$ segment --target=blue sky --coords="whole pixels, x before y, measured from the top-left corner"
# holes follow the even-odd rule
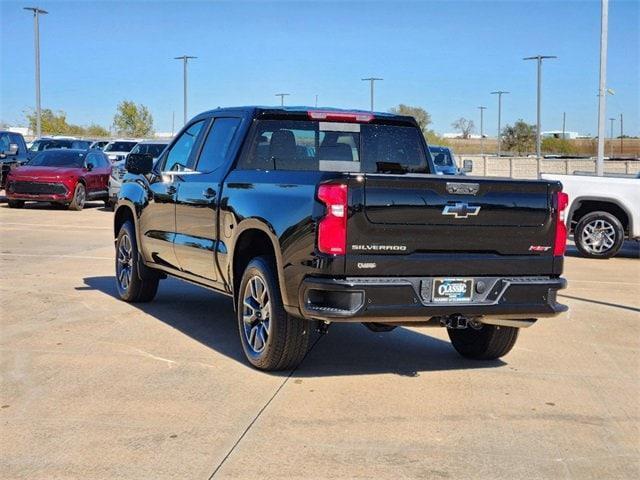
[[[486,105],[485,133],[496,134],[497,99],[488,92],[499,89],[511,91],[503,101],[503,125],[521,118],[535,124],[535,62],[524,62],[521,58],[539,53],[559,56],[545,63],[543,73],[543,130],[561,128],[562,112],[567,111],[567,130],[596,134],[600,11],[600,1],[471,1],[285,2],[277,1],[245,2],[41,1],[38,5],[51,13],[41,19],[42,107],[66,111],[70,123],[111,125],[117,102],[126,98],[150,107],[157,131],[169,131],[174,110],[177,129],[182,120],[182,67],[173,57],[187,53],[200,57],[190,64],[190,115],[219,106],[280,103],[274,93],[290,91],[289,105],[312,105],[318,93],[320,106],[368,109],[369,100],[368,84],[359,79],[373,75],[385,78],[376,87],[376,110],[385,110],[400,103],[422,106],[432,115],[434,129],[439,132],[452,131],[451,123],[461,115],[479,122],[478,105]],[[607,118],[624,114],[625,133],[639,135],[640,45],[640,2],[633,0],[610,0],[608,85],[616,94],[608,99]],[[34,106],[33,19],[22,7],[35,3],[0,0],[1,55],[0,86],[0,120],[24,125],[24,111]]]

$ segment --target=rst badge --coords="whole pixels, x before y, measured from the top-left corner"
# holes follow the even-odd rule
[[[454,216],[454,218],[467,218],[470,216],[477,216],[481,208],[480,206],[471,206],[464,202],[457,202],[453,205],[446,205],[442,211],[442,215]]]

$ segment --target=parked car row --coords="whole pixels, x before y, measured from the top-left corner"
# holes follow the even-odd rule
[[[130,152],[149,154],[156,159],[169,142],[165,140],[141,140],[120,139],[109,141],[95,141],[70,137],[40,137],[28,145],[21,134],[12,132],[0,131],[0,189],[5,189],[10,208],[20,208],[28,201],[48,202],[65,206],[73,210],[81,210],[87,200],[100,200],[109,205],[110,193],[112,198],[117,195],[124,172],[124,162]]]

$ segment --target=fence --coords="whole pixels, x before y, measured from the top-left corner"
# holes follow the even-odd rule
[[[595,159],[540,159],[528,157],[498,157],[474,155],[460,155],[461,161],[470,160],[474,163],[470,175],[522,178],[538,178],[540,173],[561,174],[572,174],[576,172],[587,172],[596,173]],[[626,161],[605,161],[604,168],[605,173],[615,174],[636,175],[640,170],[640,160],[628,160]]]

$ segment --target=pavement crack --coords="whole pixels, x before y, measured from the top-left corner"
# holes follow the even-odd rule
[[[314,342],[308,350],[299,365],[292,369],[287,376],[268,400],[262,407],[247,426],[231,448],[213,471],[208,480],[212,480],[234,451],[252,427],[275,398],[294,374],[304,362],[304,361],[320,340],[325,335],[320,335]]]

